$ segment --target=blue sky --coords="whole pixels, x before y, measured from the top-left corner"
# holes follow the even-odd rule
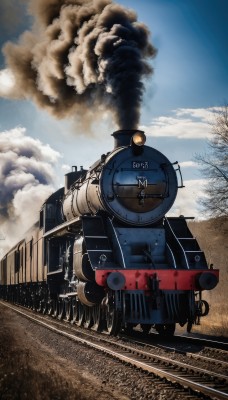
[[[176,213],[186,213],[199,215],[197,204],[197,196],[203,192],[202,180],[199,171],[193,161],[194,153],[206,151],[206,139],[210,136],[210,128],[208,124],[211,120],[211,111],[216,107],[222,106],[227,99],[228,85],[228,53],[227,48],[228,26],[227,22],[228,8],[228,0],[122,0],[117,3],[135,10],[139,20],[147,25],[151,31],[152,41],[159,53],[152,62],[154,74],[145,84],[146,88],[142,106],[140,124],[148,135],[147,143],[161,151],[172,161],[178,160],[183,166],[182,171],[187,187],[183,192],[176,208]],[[38,108],[30,100],[17,100],[7,99],[4,92],[7,87],[8,71],[1,51],[0,58],[0,115],[0,132],[9,132],[13,129],[19,129],[24,135],[39,140],[59,154],[53,167],[56,187],[64,183],[64,174],[71,165],[82,165],[87,168],[104,152],[109,151],[114,144],[110,135],[115,128],[113,121],[104,119],[101,123],[94,125],[92,135],[76,127],[71,119],[57,120],[45,111]],[[0,9],[0,46],[2,47],[7,40],[16,41],[20,34],[31,26],[32,18],[26,14],[25,0],[1,0]]]

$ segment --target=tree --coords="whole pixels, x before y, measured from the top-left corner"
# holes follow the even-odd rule
[[[214,120],[212,123],[212,138],[208,142],[208,152],[202,155],[198,154],[195,157],[196,161],[200,164],[202,174],[208,181],[205,190],[206,198],[201,199],[201,204],[210,217],[228,217],[228,104],[214,111]]]

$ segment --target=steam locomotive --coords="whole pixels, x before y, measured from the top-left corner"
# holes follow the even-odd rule
[[[155,149],[145,145],[146,139],[144,132],[137,130],[122,130],[113,133],[115,144],[113,151],[101,156],[88,170],[74,168],[65,177],[65,187],[58,190],[47,199],[41,208],[39,221],[20,242],[15,245],[3,258],[0,265],[0,294],[3,299],[16,302],[59,318],[65,318],[73,323],[97,330],[105,329],[111,334],[116,334],[122,329],[131,329],[139,325],[144,332],[149,332],[152,327],[161,335],[174,335],[176,322],[190,330],[193,323],[198,323],[200,317],[208,313],[209,305],[202,297],[202,290],[212,290],[218,283],[219,270],[208,268],[204,254],[189,229],[185,217],[166,217],[165,215],[173,205],[179,187],[183,187],[182,179],[178,163],[173,164],[161,153]]]

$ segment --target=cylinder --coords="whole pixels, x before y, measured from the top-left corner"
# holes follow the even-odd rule
[[[74,266],[74,268],[77,278],[84,281],[94,280],[95,276],[95,273],[92,268],[89,259],[87,252],[80,257],[79,263],[78,261]]]
[[[79,281],[77,288],[77,292],[79,300],[84,304],[88,306],[93,306],[97,304],[102,303],[101,302],[105,295],[103,287],[99,286],[96,282],[92,281],[86,282]]]

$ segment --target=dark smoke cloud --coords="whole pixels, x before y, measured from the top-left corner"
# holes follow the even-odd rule
[[[9,69],[13,72],[16,84],[10,96],[16,98],[29,98],[59,118],[63,118],[72,115],[86,119],[91,118],[91,109],[96,114],[107,109],[112,111],[120,128],[135,128],[139,123],[140,108],[144,87],[142,79],[152,73],[152,69],[146,60],[156,55],[156,50],[149,41],[150,33],[144,24],[137,22],[137,17],[134,11],[126,9],[110,0],[30,0],[30,11],[35,19],[33,31],[27,31],[21,36],[19,44],[7,43],[4,48],[5,55]]]
[[[60,156],[60,155],[49,146],[43,144],[38,140],[25,135],[25,129],[21,128],[16,128],[9,131],[0,133],[0,231],[3,232],[7,240],[2,243],[6,247],[11,245],[20,239],[23,235],[38,218],[38,213],[41,206],[44,201],[54,190],[52,184],[54,180],[54,175],[53,166]]]

